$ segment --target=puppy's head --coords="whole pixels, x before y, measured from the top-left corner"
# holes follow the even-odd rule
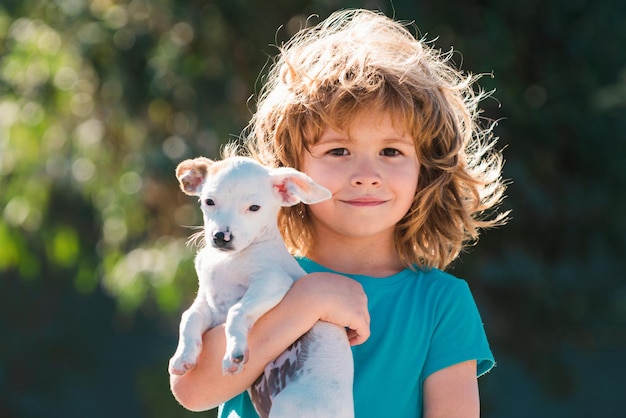
[[[238,251],[248,246],[257,239],[274,233],[277,227],[276,216],[281,206],[291,206],[300,202],[311,204],[323,201],[331,197],[331,192],[317,184],[308,176],[294,169],[285,167],[274,169],[270,169],[249,158],[243,157],[232,157],[217,162],[202,157],[181,162],[175,171],[182,191],[189,195],[198,196],[203,214],[205,233],[207,244],[224,251]]]

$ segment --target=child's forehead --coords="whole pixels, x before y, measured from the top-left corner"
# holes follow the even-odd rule
[[[395,112],[391,109],[372,109],[364,107],[356,110],[350,114],[346,115],[340,119],[331,117],[326,120],[322,120],[317,129],[310,129],[307,141],[309,143],[314,144],[323,139],[328,139],[352,141],[352,131],[357,130],[364,125],[376,125],[389,127],[396,131],[400,136],[412,132],[410,120],[400,112]]]

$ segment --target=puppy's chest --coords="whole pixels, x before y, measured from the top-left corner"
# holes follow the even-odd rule
[[[224,314],[225,315],[230,307],[239,301],[244,295],[248,288],[248,286],[240,283],[218,283],[216,281],[212,281],[207,287],[205,292],[209,306],[211,306],[215,312]]]
[[[247,268],[235,259],[216,259],[211,259],[200,260],[197,264],[200,282],[200,289],[204,294],[211,309],[217,314],[225,316],[229,308],[241,299],[248,289],[252,272]]]

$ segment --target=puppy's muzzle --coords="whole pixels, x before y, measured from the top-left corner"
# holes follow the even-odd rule
[[[231,250],[232,248],[233,236],[228,229],[225,231],[220,231],[214,232],[212,236],[213,242],[213,246],[220,249],[225,250]]]

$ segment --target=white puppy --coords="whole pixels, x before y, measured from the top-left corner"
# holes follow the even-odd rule
[[[299,171],[289,168],[269,169],[247,157],[232,157],[217,162],[202,157],[182,162],[175,170],[181,189],[187,194],[199,197],[204,219],[204,232],[206,244],[198,253],[195,262],[199,283],[199,291],[191,307],[182,314],[178,347],[169,364],[169,373],[182,375],[194,367],[202,347],[202,333],[218,324],[225,323],[227,346],[222,368],[225,375],[239,373],[248,359],[247,335],[255,321],[279,302],[293,283],[305,273],[286,249],[277,225],[277,215],[281,206],[291,206],[300,202],[311,204],[331,198],[330,192]],[[260,416],[292,418],[301,417],[353,417],[352,381],[353,377],[353,362],[345,329],[335,325],[319,322],[277,359],[266,366],[264,373],[248,391]]]

